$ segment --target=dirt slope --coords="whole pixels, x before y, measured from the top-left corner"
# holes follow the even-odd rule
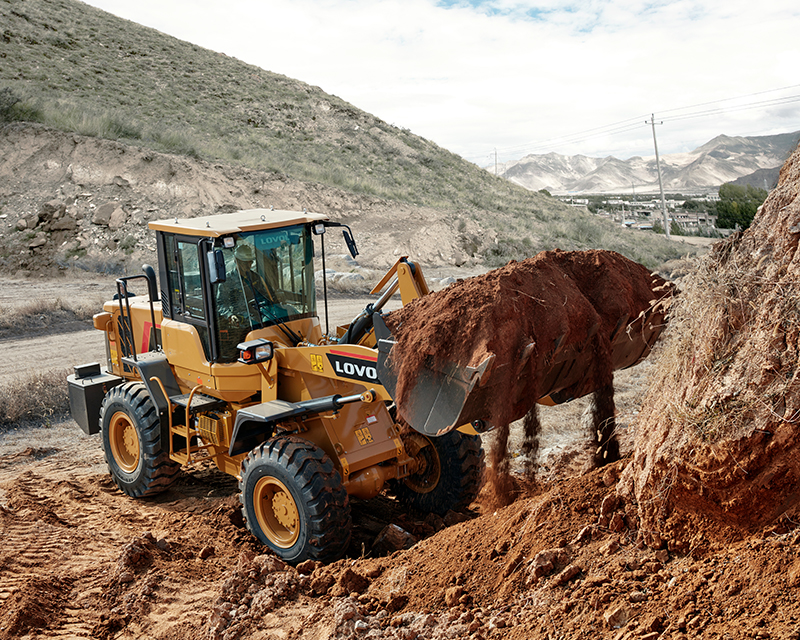
[[[111,141],[55,131],[41,126],[17,124],[0,127],[0,232],[6,240],[4,250],[0,251],[0,265],[6,273],[54,271],[71,263],[92,270],[122,270],[127,263],[138,267],[143,259],[154,261],[154,242],[146,222],[174,216],[189,216],[257,207],[314,211],[328,214],[333,219],[357,225],[361,265],[385,270],[402,255],[409,255],[429,266],[468,264],[472,255],[494,242],[494,233],[484,231],[475,221],[450,212],[356,195],[319,184],[305,183],[277,174],[215,164],[188,157],[163,154]],[[345,253],[344,243],[331,234],[329,252]]]
[[[800,500],[800,381],[798,377],[800,328],[798,283],[800,226],[800,149],[784,164],[778,187],[772,191],[747,232],[717,246],[697,272],[686,280],[670,327],[671,343],[640,416],[636,453],[620,489],[638,504],[647,542],[658,548],[664,540],[671,548],[686,550],[718,545],[774,525],[779,528],[795,521]]]

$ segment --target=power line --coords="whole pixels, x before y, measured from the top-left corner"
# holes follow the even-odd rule
[[[784,104],[788,104],[800,101],[800,95],[781,98],[742,105],[727,107],[720,107],[699,112],[663,118],[665,122],[670,122],[722,114],[762,107],[778,106]]]
[[[784,87],[746,94],[745,95],[700,103],[683,107],[670,109],[661,111],[662,114],[689,109],[693,109],[697,107],[743,99],[759,95],[763,95],[787,90],[800,88],[800,84],[792,85]]]
[[[545,152],[561,146],[612,135],[616,135],[637,129],[642,127],[642,119],[647,115],[642,115],[606,125],[595,127],[582,131],[505,148],[496,148],[491,155],[522,153],[526,155]],[[660,115],[690,110],[713,105],[721,105],[715,108],[664,117],[663,122],[673,122],[759,108],[765,108],[800,102],[800,95],[785,96],[724,107],[725,103],[787,90],[800,88],[799,84],[742,95],[735,97],[699,103],[687,106],[660,111]],[[473,159],[477,162],[484,160],[485,156],[479,158],[474,156]]]

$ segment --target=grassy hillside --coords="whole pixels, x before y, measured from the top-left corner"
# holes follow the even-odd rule
[[[30,120],[63,130],[125,142],[162,151],[246,166],[391,200],[458,211],[494,228],[502,241],[490,259],[496,263],[556,244],[564,249],[595,247],[612,248],[651,265],[678,255],[678,249],[655,237],[620,237],[620,230],[575,212],[543,194],[529,192],[491,174],[407,130],[394,127],[315,87],[176,39],[73,0],[0,0],[0,120]]]

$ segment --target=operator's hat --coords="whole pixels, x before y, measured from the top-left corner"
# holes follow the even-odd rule
[[[245,242],[239,242],[234,252],[235,259],[245,262],[249,262],[255,260],[255,251],[252,245]]]

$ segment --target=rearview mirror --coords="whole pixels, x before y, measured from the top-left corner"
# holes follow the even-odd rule
[[[342,223],[330,221],[325,221],[323,224],[327,227],[343,227],[343,236],[350,255],[354,260],[359,254],[352,232],[348,226]]]
[[[349,252],[354,260],[358,254],[358,252],[355,241],[349,228],[345,227],[343,230],[343,236]]]
[[[225,263],[223,251],[220,248],[206,253],[207,257],[210,280],[212,284],[226,281],[226,276]]]

